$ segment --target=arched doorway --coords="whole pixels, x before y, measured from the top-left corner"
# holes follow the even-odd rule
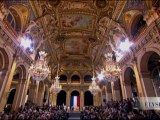
[[[151,79],[153,80],[153,84],[156,96],[159,97],[160,97],[160,57],[157,53],[153,53],[149,58],[148,65],[148,69],[151,75]]]
[[[13,102],[16,91],[16,89],[14,88],[12,88],[9,93],[8,97],[7,104],[10,104],[10,106]]]
[[[66,92],[63,90],[61,90],[57,95],[57,103],[56,101],[57,105],[66,105]]]
[[[93,96],[90,91],[86,91],[84,94],[84,106],[93,106]]]
[[[124,82],[126,93],[126,97],[129,98],[134,97],[132,96],[137,97],[138,96],[138,92],[136,80],[134,71],[133,70],[131,67],[127,67],[124,73]]]
[[[142,78],[144,85],[144,89],[147,97],[155,97],[155,96],[159,97],[160,95],[159,91],[160,85],[160,74],[159,70],[160,64],[160,57],[156,52],[150,51],[148,52],[146,52],[142,57],[140,64],[140,68],[142,76]],[[144,62],[145,61],[147,62]]]
[[[71,99],[70,104],[71,110],[77,111],[78,110],[79,112],[80,106],[80,93],[77,91],[75,90],[71,92]]]

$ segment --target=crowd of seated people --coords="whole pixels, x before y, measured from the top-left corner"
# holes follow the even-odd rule
[[[126,99],[128,100],[118,101],[114,101],[106,102],[105,106],[98,106],[100,107],[91,106],[85,107],[83,111],[81,111],[81,120],[160,120],[160,116],[153,110],[141,110],[137,108],[134,107],[134,101],[131,99]]]
[[[53,107],[46,105],[42,107],[38,107],[35,105],[31,103],[27,103],[23,109],[21,107],[18,112],[12,112],[7,110],[9,109],[4,110],[4,112],[0,113],[0,120],[37,120],[35,119],[40,120],[67,120],[68,118],[68,114],[63,108],[57,107]]]
[[[106,102],[104,106],[89,106],[84,108],[81,112],[81,120],[159,120],[160,118],[160,116],[153,110],[145,110],[135,109],[134,106],[135,105],[133,100],[131,99],[126,99],[128,100],[118,101],[114,101]],[[37,120],[35,119],[42,120],[68,120],[69,115],[68,114],[64,108],[65,107],[53,107],[46,105],[45,105],[42,107],[38,107],[30,102],[26,104],[24,108],[20,108],[18,112],[11,112],[9,108],[4,109],[4,112],[1,112],[0,115],[0,120],[16,120],[14,119],[21,120]]]

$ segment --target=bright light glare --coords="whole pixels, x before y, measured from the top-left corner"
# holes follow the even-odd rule
[[[99,80],[103,80],[105,76],[104,77],[104,72],[101,71],[100,75],[99,73],[97,77]]]
[[[21,41],[21,46],[22,46],[26,49],[27,48],[31,48],[31,43],[32,43],[30,39],[24,38],[22,38]]]
[[[117,51],[116,52],[116,58],[117,62],[119,62],[123,56],[123,54]]]
[[[133,44],[131,41],[130,43],[128,39],[124,40],[126,41],[120,43],[119,48],[120,50],[124,51],[128,51],[129,49]]]

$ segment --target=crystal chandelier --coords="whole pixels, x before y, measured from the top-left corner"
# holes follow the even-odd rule
[[[59,77],[57,76],[56,75],[54,84],[52,84],[50,90],[51,92],[56,94],[60,92],[62,88],[62,87],[59,82]]]
[[[89,91],[95,96],[97,93],[101,91],[95,80],[97,79],[94,77],[94,66],[93,68],[93,75],[92,82],[89,87]]]
[[[46,51],[40,51],[39,54],[39,59],[36,60],[34,64],[33,63],[29,69],[29,72],[33,79],[34,80],[38,81],[42,81],[46,79],[46,78],[50,72],[48,65],[47,66],[45,58],[47,54],[47,53],[44,52]]]
[[[57,76],[55,77],[55,81],[53,85],[52,83],[50,90],[51,92],[56,94],[60,92],[62,89],[62,87],[59,82],[58,72],[59,70],[59,63],[58,65]]]
[[[99,92],[101,91],[99,87],[96,83],[95,79],[97,78],[93,77],[92,80],[92,82],[90,86],[89,85],[89,90],[94,96]]]
[[[108,54],[106,58],[106,65],[104,70],[103,71],[104,74],[106,79],[108,80],[106,81],[113,82],[117,80],[118,80],[118,76],[121,71],[121,70],[115,61],[113,61],[110,54]]]

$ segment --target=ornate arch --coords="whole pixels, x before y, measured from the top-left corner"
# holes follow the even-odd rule
[[[16,24],[16,26],[19,31],[20,32],[24,31],[29,19],[29,14],[30,16],[29,12],[30,14],[29,10],[30,11],[27,6],[26,6],[22,4],[15,4],[11,6],[10,5],[9,9],[12,14],[14,17]]]
[[[136,21],[135,20],[138,15],[142,15],[142,12],[141,12],[137,10],[128,10],[130,11],[126,11],[124,14],[124,15],[123,19],[125,23],[126,29],[128,29],[129,32],[128,32],[131,36],[131,32],[132,28],[134,29],[132,25],[134,24],[132,23]]]
[[[143,50],[141,54],[140,53],[137,59],[138,65],[138,70],[140,70],[139,73],[141,70],[141,63],[142,59],[147,52],[154,52],[158,54],[160,57],[160,48],[158,46],[160,45],[154,45],[154,43],[151,47],[147,47]],[[143,64],[147,63],[145,62],[143,62]],[[146,61],[148,59],[144,60]],[[146,55],[146,57],[147,57],[147,56]],[[149,60],[149,57],[148,58]]]

